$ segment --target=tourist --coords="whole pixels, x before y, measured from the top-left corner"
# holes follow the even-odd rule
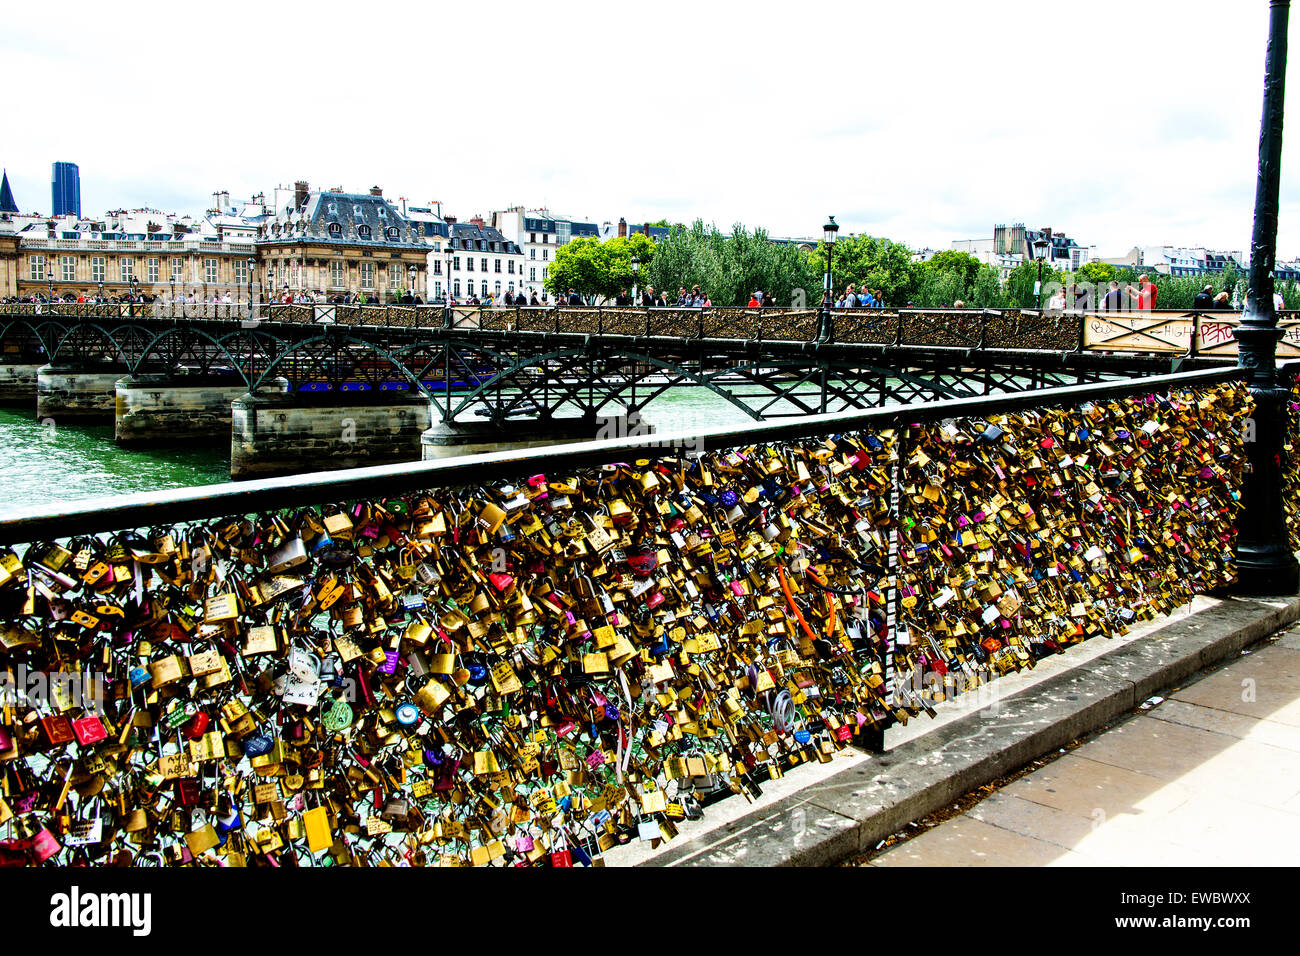
[[[1214,297],[1211,284],[1206,284],[1202,290],[1195,295],[1193,303],[1193,308],[1199,311],[1213,309]]]
[[[1229,297],[1229,292],[1225,290],[1219,293],[1215,296],[1212,308],[1215,310],[1231,310],[1232,306]]]
[[[1100,305],[1100,309],[1104,311],[1122,311],[1124,308],[1124,292],[1120,291],[1118,280],[1110,280],[1109,287]]]
[[[532,290],[529,301],[529,305],[533,307],[539,307],[540,304],[536,290]]]
[[[1273,302],[1275,311],[1286,310],[1285,300],[1281,292],[1275,289],[1273,296]]]
[[[1141,274],[1138,279],[1139,287],[1127,286],[1125,292],[1135,300],[1135,308],[1139,310],[1150,310],[1155,308],[1158,291],[1156,285],[1150,281],[1148,274]]]
[[[1065,311],[1067,304],[1067,296],[1063,287],[1051,296],[1048,303],[1048,310],[1054,312],[1061,312]]]
[[[616,307],[627,307],[631,305],[631,298],[627,289],[621,289],[615,299],[615,303]]]
[[[653,286],[647,286],[641,297],[641,307],[646,308],[654,308],[657,304],[656,297]]]

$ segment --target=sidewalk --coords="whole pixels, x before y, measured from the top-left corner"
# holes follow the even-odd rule
[[[869,866],[1217,866],[1293,865],[1300,856],[1300,627],[1292,627],[1267,643],[1259,644],[1221,667],[1152,701],[1149,709],[1114,726],[918,836],[887,848],[868,862]]]

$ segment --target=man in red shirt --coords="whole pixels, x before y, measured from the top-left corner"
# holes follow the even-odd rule
[[[1132,286],[1126,287],[1126,293],[1134,300],[1136,310],[1150,310],[1155,308],[1158,290],[1147,274],[1141,274],[1139,278],[1139,285],[1136,289]]]

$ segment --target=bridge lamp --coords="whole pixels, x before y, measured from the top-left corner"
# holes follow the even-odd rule
[[[820,338],[826,338],[830,332],[830,316],[829,311],[834,300],[833,291],[833,274],[832,269],[833,249],[840,226],[835,221],[834,216],[830,216],[823,228],[824,241],[826,245],[826,260],[825,285],[822,305]]]
[[[408,271],[410,279],[410,286],[409,286],[412,296],[414,296],[416,291],[416,284],[418,271],[416,265],[412,264],[409,267]]]
[[[249,304],[251,306],[253,302],[252,285],[255,269],[255,259],[251,256],[246,259],[247,269],[248,291]]]
[[[104,282],[99,282],[97,286],[98,292],[98,298],[101,299],[103,298]]]
[[[634,277],[634,281],[632,293],[632,304],[635,305],[637,296],[637,278],[641,264],[639,256],[634,255],[631,260],[631,266]]]
[[[1037,265],[1037,279],[1035,283],[1034,293],[1036,298],[1036,305],[1040,312],[1042,308],[1042,280],[1043,264],[1046,259],[1050,245],[1049,241],[1044,236],[1033,241],[1034,254]]]

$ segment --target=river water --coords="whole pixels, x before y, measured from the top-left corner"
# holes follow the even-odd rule
[[[35,419],[34,410],[0,409],[0,513],[91,497],[219,483],[229,481],[229,447],[187,447],[128,450],[115,445],[112,426],[44,426]],[[751,421],[743,412],[705,388],[681,387],[670,389],[647,406],[642,417],[660,432],[714,428]]]

